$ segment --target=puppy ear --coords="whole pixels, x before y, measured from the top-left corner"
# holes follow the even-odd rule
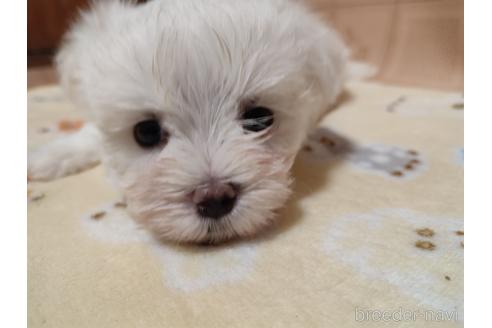
[[[378,67],[371,64],[359,61],[350,60],[348,64],[347,75],[347,80],[350,81],[365,80],[374,77],[378,72]]]
[[[312,41],[311,45],[310,58],[308,62],[309,69],[319,89],[318,91],[325,97],[327,103],[331,104],[335,101],[348,77],[348,65],[350,52],[338,34],[329,26],[317,19],[313,19],[311,27],[308,32]]]
[[[61,84],[67,94],[75,103],[81,107],[87,107],[86,97],[84,96],[83,85],[83,74],[85,65],[84,60],[87,56],[87,53],[91,51],[92,40],[107,28],[122,14],[137,3],[133,0],[92,0],[89,9],[80,11],[79,16],[72,24],[69,30],[64,36],[55,59],[55,63]]]

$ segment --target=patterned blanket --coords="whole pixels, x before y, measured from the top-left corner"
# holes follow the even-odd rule
[[[294,193],[280,214],[278,224],[256,238],[215,246],[178,246],[158,243],[128,217],[124,204],[107,181],[102,167],[48,183],[28,182],[28,319],[30,327],[378,327],[463,327],[463,280],[464,242],[463,207],[463,96],[459,94],[410,89],[358,82],[349,85],[341,105],[324,119],[303,148],[294,166]],[[51,139],[78,129],[84,122],[56,85],[32,90],[28,93],[28,145],[30,149]]]

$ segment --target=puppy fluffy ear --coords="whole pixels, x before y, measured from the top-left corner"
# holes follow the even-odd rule
[[[348,63],[347,76],[347,80],[350,81],[365,80],[374,77],[378,72],[378,68],[371,64],[359,61],[352,60]]]
[[[83,75],[86,59],[91,50],[92,40],[96,37],[131,7],[136,4],[136,0],[92,0],[89,9],[83,10],[79,12],[79,17],[75,20],[67,33],[63,37],[62,42],[55,59],[55,63],[60,82],[66,93],[76,104],[82,107],[88,107],[82,86],[83,82]]]
[[[310,60],[308,62],[309,69],[318,87],[320,92],[329,104],[333,103],[341,91],[344,84],[347,80],[347,67],[349,60],[350,51],[336,32],[319,19],[315,18],[310,22],[310,27],[307,31],[311,40]]]
[[[325,94],[328,103],[334,103],[346,82],[367,79],[376,75],[378,71],[377,67],[368,63],[354,60],[351,57],[351,52],[338,34],[334,29],[322,22],[319,18],[315,17],[311,23],[311,28],[309,32],[312,36],[312,57],[309,64],[312,73],[319,84],[321,92]]]

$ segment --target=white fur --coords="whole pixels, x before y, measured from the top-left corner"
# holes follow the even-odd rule
[[[98,144],[100,139],[99,130],[92,124],[88,124],[76,133],[55,140],[34,151],[29,154],[29,177],[34,180],[43,181],[50,180],[72,174],[78,173],[99,164],[101,156]]]
[[[62,84],[78,105],[87,110],[98,133],[88,134],[83,131],[77,137],[42,148],[29,162],[32,177],[53,178],[73,172],[88,162],[83,156],[75,155],[72,147],[85,142],[85,146],[76,149],[92,156],[96,145],[101,145],[102,159],[126,197],[130,211],[136,219],[160,237],[177,241],[214,242],[255,233],[274,219],[276,210],[282,206],[289,195],[290,167],[308,132],[336,99],[344,83],[348,52],[336,34],[295,0],[154,0],[139,6],[127,2],[103,1],[95,4],[71,29],[57,58]],[[243,187],[234,211],[218,222],[198,217],[188,195],[210,179],[236,183]],[[165,147],[149,150],[140,148],[133,139],[132,130],[134,125],[150,115],[156,116],[171,136]],[[275,121],[273,127],[264,133],[245,133],[238,119],[241,105],[251,100],[274,111]]]

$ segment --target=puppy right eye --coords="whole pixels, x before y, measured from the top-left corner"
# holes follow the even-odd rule
[[[133,132],[135,141],[143,148],[149,148],[154,147],[167,142],[168,137],[168,133],[162,129],[158,121],[154,119],[150,119],[137,123],[134,127]]]
[[[272,111],[268,108],[260,106],[256,106],[249,108],[243,113],[241,118],[244,129],[253,132],[258,132],[266,129],[272,125],[274,121],[274,116]]]

